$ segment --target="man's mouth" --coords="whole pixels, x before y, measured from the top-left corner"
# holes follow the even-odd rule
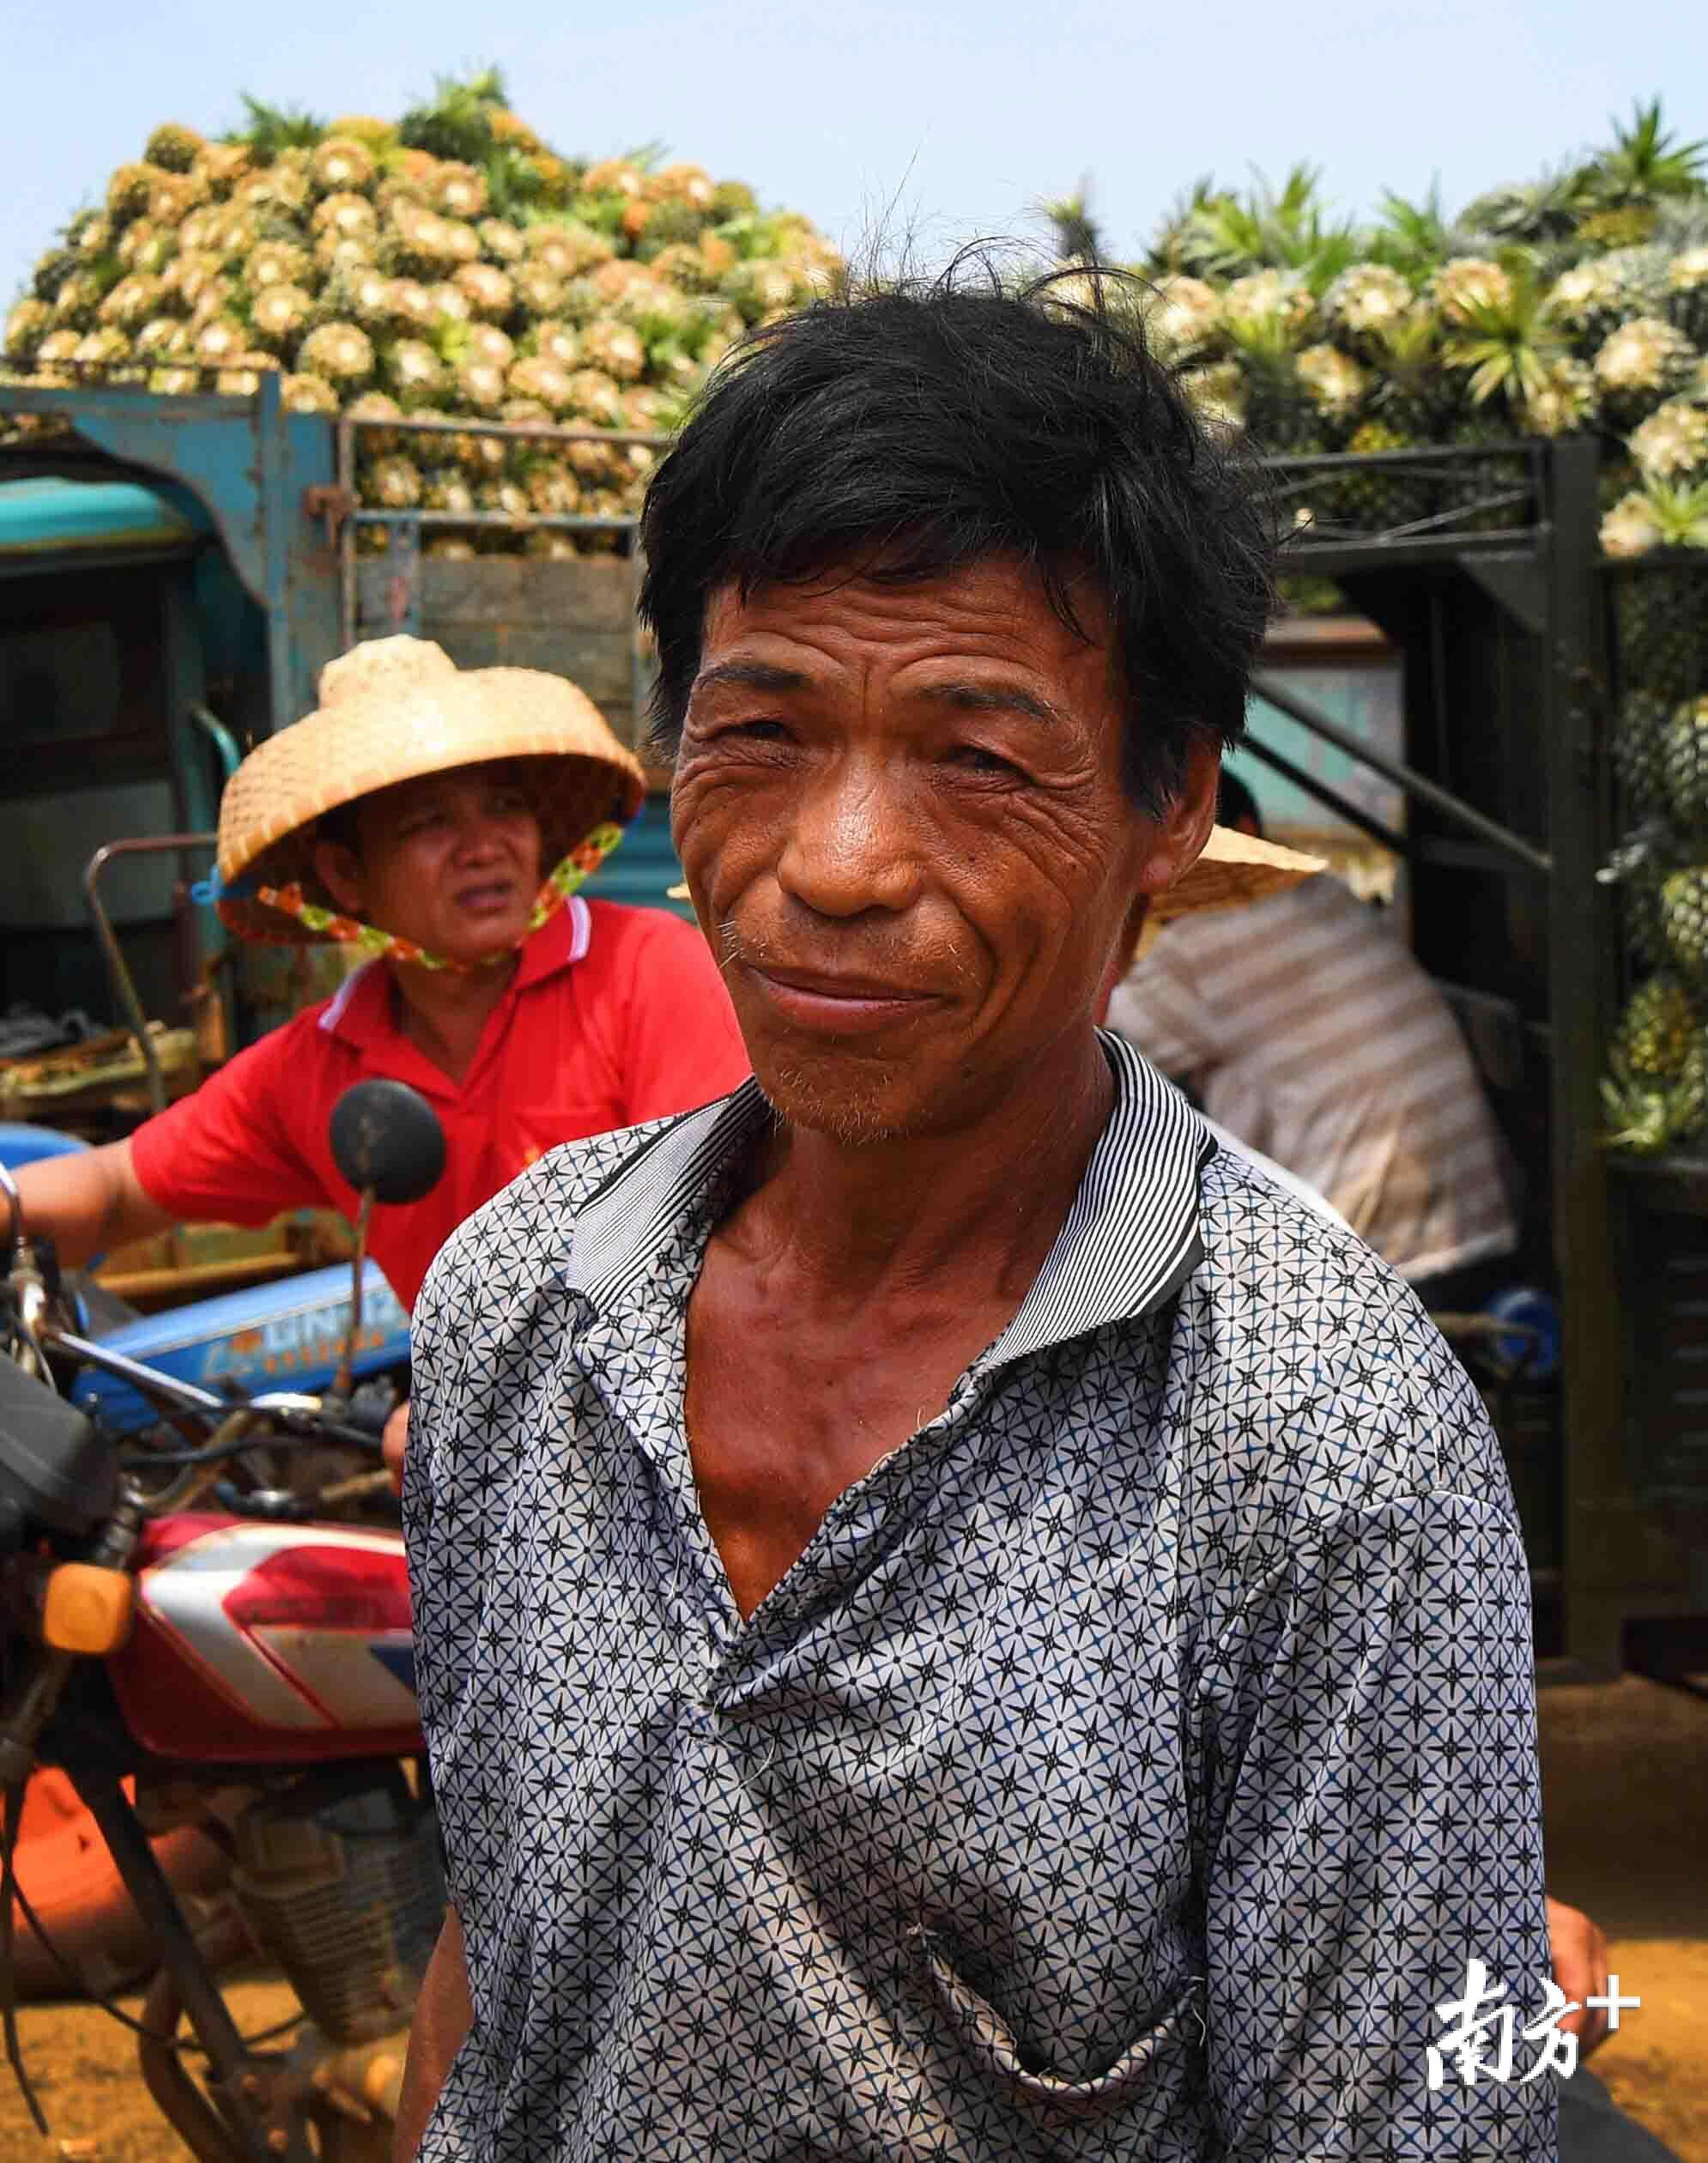
[[[916,1015],[939,1002],[940,994],[873,977],[800,968],[748,959],[744,967],[770,1003],[795,1025],[837,1033],[880,1028]]]

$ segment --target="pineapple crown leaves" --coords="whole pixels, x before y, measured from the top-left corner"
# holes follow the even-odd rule
[[[1587,175],[1591,191],[1602,205],[1652,203],[1656,197],[1701,196],[1708,192],[1708,139],[1681,142],[1663,129],[1660,97],[1635,104],[1629,126],[1610,120],[1615,136],[1612,147],[1592,160]]]
[[[1442,210],[1438,178],[1432,180],[1427,196],[1415,203],[1390,191],[1384,195],[1381,204],[1382,221],[1366,239],[1367,258],[1396,270],[1418,287],[1451,253],[1449,229]]]
[[[1331,219],[1320,198],[1320,171],[1303,162],[1290,170],[1278,190],[1259,174],[1244,196],[1210,190],[1196,201],[1181,219],[1177,244],[1180,267],[1204,276],[1231,278],[1265,268],[1299,271],[1318,294],[1361,255],[1363,239],[1353,221]]]
[[[1065,197],[1042,199],[1035,208],[1052,229],[1057,258],[1061,261],[1096,265],[1105,260],[1104,233],[1090,207],[1091,182],[1088,176],[1081,180],[1077,192]]]
[[[288,148],[312,148],[321,141],[325,132],[324,123],[300,107],[272,106],[244,92],[245,124],[222,137],[225,142],[240,144],[248,149],[257,166],[273,163],[282,152]]]
[[[1566,342],[1541,286],[1524,266],[1508,264],[1511,293],[1505,300],[1466,299],[1460,303],[1461,328],[1446,343],[1444,354],[1450,365],[1469,372],[1469,392],[1473,403],[1480,406],[1501,395],[1514,405],[1528,403],[1548,391],[1554,369],[1568,356]]]

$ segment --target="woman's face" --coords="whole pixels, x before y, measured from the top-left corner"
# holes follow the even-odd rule
[[[526,781],[516,761],[496,761],[406,781],[360,799],[356,808],[356,847],[322,841],[316,851],[317,868],[334,898],[347,913],[455,962],[478,963],[510,951],[525,936],[542,876],[541,829]]]

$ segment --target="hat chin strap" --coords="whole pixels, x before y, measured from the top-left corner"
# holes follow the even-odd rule
[[[624,827],[607,821],[597,826],[549,872],[538,890],[524,933],[500,953],[474,961],[462,961],[434,953],[399,935],[390,933],[307,900],[296,882],[281,888],[257,887],[254,899],[299,922],[323,939],[360,948],[369,958],[385,957],[433,971],[468,975],[498,965],[551,918],[610,855],[623,838]]]

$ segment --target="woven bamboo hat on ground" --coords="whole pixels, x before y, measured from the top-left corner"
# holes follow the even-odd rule
[[[645,800],[640,763],[619,742],[592,702],[567,679],[514,667],[460,670],[437,644],[400,636],[365,642],[327,665],[319,676],[319,709],[261,743],[242,761],[225,789],[219,817],[217,904],[221,918],[242,936],[272,942],[297,943],[348,936],[312,919],[336,917],[337,903],[322,888],[313,862],[318,819],[365,796],[409,779],[497,760],[528,760],[541,826],[542,871],[552,880],[574,858],[583,876],[596,866]],[[262,899],[263,890],[287,900],[283,907]],[[561,888],[577,883],[572,868]]]
[[[1215,826],[1197,860],[1172,887],[1151,900],[1147,925],[1153,927],[1190,913],[1249,904],[1284,890],[1327,869],[1323,859],[1301,853],[1227,827]],[[684,882],[667,889],[671,899],[688,900],[689,889]]]

